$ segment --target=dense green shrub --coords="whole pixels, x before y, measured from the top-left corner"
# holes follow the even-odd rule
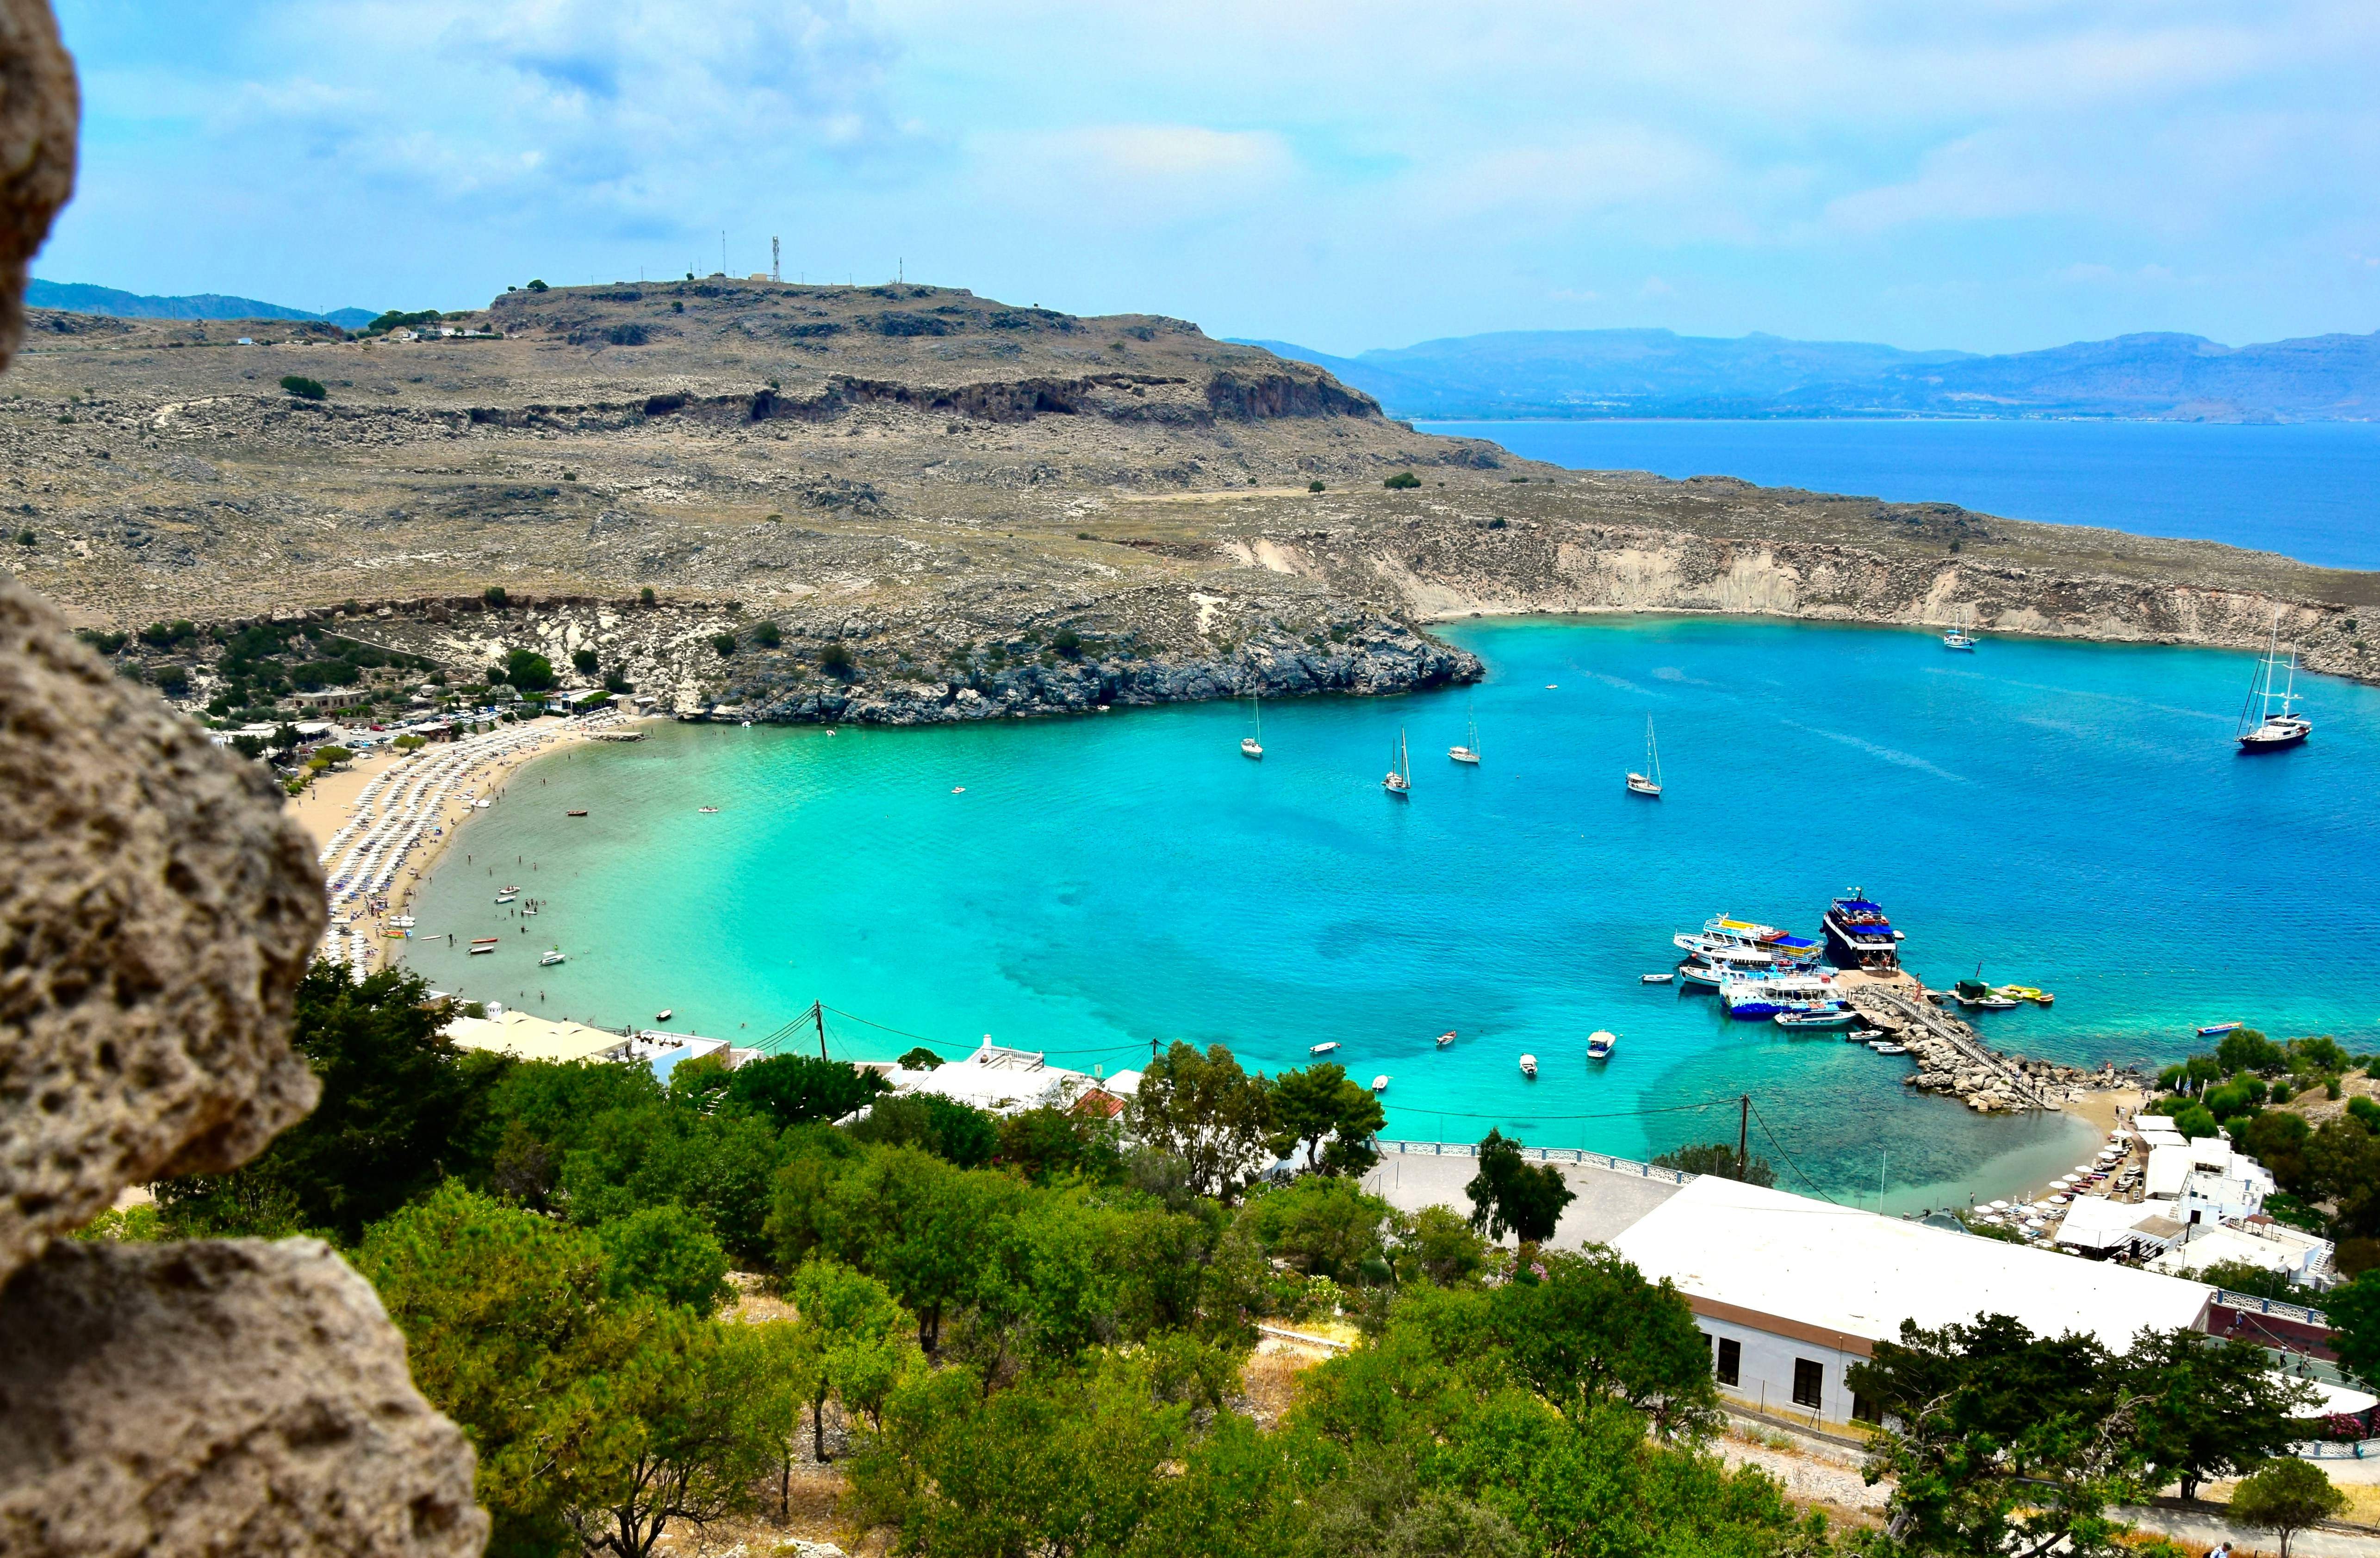
[[[288,374],[279,379],[279,386],[293,397],[312,401],[321,401],[327,398],[328,389],[319,381],[303,375]]]

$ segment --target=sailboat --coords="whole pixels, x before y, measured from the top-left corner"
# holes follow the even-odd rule
[[[1648,715],[1646,732],[1648,773],[1630,772],[1626,777],[1626,788],[1632,793],[1658,799],[1663,793],[1652,716]]]
[[[2312,732],[2311,722],[2294,713],[2294,650],[2284,658],[2277,641],[2281,613],[2276,611],[2266,655],[2261,659],[2243,707],[2235,738],[2242,754],[2276,751],[2302,744]],[[2275,667],[2285,667],[2286,678],[2278,694],[2274,689]],[[2280,712],[2276,715],[2273,706],[2277,697]],[[2252,725],[2250,709],[2257,711]]]
[[[1477,765],[1482,761],[1475,716],[1467,719],[1466,743],[1450,748],[1449,755],[1451,761],[1462,764]]]
[[[1252,718],[1255,722],[1254,734],[1242,738],[1240,745],[1243,755],[1250,759],[1260,761],[1265,754],[1261,740],[1260,699],[1253,693],[1251,699]]]
[[[1392,751],[1392,765],[1382,781],[1384,789],[1392,796],[1402,798],[1409,798],[1411,785],[1409,754],[1404,732],[1401,726],[1399,738]]]

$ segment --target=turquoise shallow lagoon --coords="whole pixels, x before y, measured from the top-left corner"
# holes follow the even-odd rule
[[[2076,1162],[2087,1131],[2063,1118],[1985,1119],[1902,1089],[1907,1062],[1726,1017],[1711,996],[1637,982],[1675,959],[1668,937],[1722,910],[1813,933],[1827,898],[1858,883],[1891,910],[1912,967],[1937,983],[1968,971],[2054,990],[2058,1004],[1981,1019],[2004,1047],[2077,1062],[2164,1060],[2187,1051],[2196,1024],[2238,1017],[2281,1034],[2331,1032],[2362,1049],[2379,1044],[2380,691],[2307,678],[2314,740],[2295,754],[2242,760],[2229,743],[2250,655],[1995,639],[1969,657],[1918,631],[1682,616],[1470,622],[1448,630],[1490,666],[1481,687],[1400,698],[1268,704],[1262,764],[1238,754],[1247,711],[1220,704],[918,730],[659,726],[649,740],[540,759],[469,829],[423,895],[412,960],[438,987],[616,1027],[674,1007],[674,1028],[751,1042],[820,999],[882,1027],[830,1019],[838,1053],[889,1058],[920,1034],[953,1054],[987,1035],[1085,1069],[1135,1065],[1156,1041],[1220,1041],[1267,1070],[1304,1063],[1309,1044],[1335,1039],[1351,1074],[1388,1073],[1390,1135],[1474,1140],[1493,1123],[1535,1142],[1642,1156],[1685,1140],[1733,1137],[1736,1094],[1753,1093],[1786,1183],[1901,1210],[2032,1185]],[[1669,794],[1653,803],[1622,792],[1654,716]],[[1398,803],[1378,783],[1400,726],[1414,747],[1414,797]],[[550,904],[523,937],[489,889],[507,881]],[[1472,771],[1446,760],[1475,704],[1487,763]],[[1594,1028],[1622,1035],[1608,1065],[1583,1058]],[[492,931],[507,938],[497,956],[467,959],[459,944]],[[534,950],[559,942],[570,961],[538,970]]]

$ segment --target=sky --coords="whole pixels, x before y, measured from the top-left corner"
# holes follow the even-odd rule
[[[1486,331],[1647,326],[2002,352],[2155,329],[2237,342],[2380,328],[2380,10],[2372,0],[1511,0],[1490,6],[1392,0],[952,3],[948,0],[57,0],[86,95],[80,182],[34,274],[152,293],[225,292],[311,309],[476,307],[509,284],[767,271],[775,236],[788,280],[922,280],[1081,313],[1145,311],[1342,353]]]

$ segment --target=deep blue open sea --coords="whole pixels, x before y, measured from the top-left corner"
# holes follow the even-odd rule
[[[2267,426],[2075,420],[1781,420],[1428,422],[1422,431],[1489,439],[1523,456],[1572,468],[1643,469],[1675,478],[1711,474],[1901,501],[1945,501],[2012,518],[2107,527],[2140,534],[2218,541],[2333,566],[2380,569],[2380,423],[2317,423]]]
[[[751,1042],[823,998],[832,1041],[842,1054],[889,1058],[921,1035],[955,1054],[987,1035],[1082,1068],[1135,1065],[1155,1041],[1221,1042],[1267,1070],[1299,1065],[1325,1039],[1359,1079],[1386,1072],[1391,1135],[1473,1140],[1495,1124],[1531,1141],[1639,1155],[1734,1134],[1737,1094],[1751,1092],[1784,1181],[1901,1210],[2035,1185],[2079,1161],[2087,1130],[2066,1118],[1985,1119],[1902,1089],[1908,1062],[1727,1017],[1710,995],[1637,982],[1675,961],[1669,937],[1724,910],[1813,933],[1828,897],[1859,884],[1892,911],[1912,968],[1936,983],[1970,972],[2053,990],[2058,1004],[1981,1017],[1996,1043],[2077,1063],[2178,1057],[2199,1024],[2227,1019],[2380,1045],[2380,690],[2303,677],[2317,734],[2301,751],[2243,760],[2229,740],[2252,662],[2245,653],[1999,639],[1957,656],[1926,631],[1652,616],[1467,623],[1448,631],[1491,668],[1477,689],[1268,704],[1261,764],[1239,755],[1247,710],[1216,704],[919,730],[662,726],[638,745],[577,748],[522,770],[427,887],[413,959],[438,987],[616,1027],[674,1007],[676,1028]],[[1623,793],[1655,717],[1669,794],[1651,803]],[[1399,803],[1378,783],[1401,728],[1414,748],[1414,797]],[[508,881],[551,904],[524,937],[489,890]],[[1487,762],[1472,771],[1446,760],[1475,705]],[[447,951],[446,933],[506,937],[493,958]],[[1583,1056],[1595,1028],[1622,1036],[1608,1065]],[[540,972],[533,953],[558,942],[570,961]]]

